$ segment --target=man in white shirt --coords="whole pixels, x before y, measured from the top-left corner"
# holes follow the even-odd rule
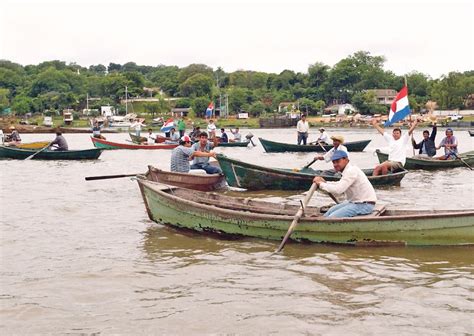
[[[391,135],[383,130],[385,129],[379,125],[377,119],[373,118],[372,120],[372,124],[384,138],[387,142],[389,146],[389,153],[388,160],[376,166],[373,173],[374,176],[382,175],[386,175],[389,170],[394,171],[403,167],[406,161],[406,147],[413,132],[418,122],[417,120],[412,124],[407,134],[402,135],[402,132],[400,128],[394,128]]]
[[[313,180],[321,189],[330,193],[339,194],[345,194],[347,200],[335,205],[328,210],[324,215],[324,217],[336,218],[351,217],[368,214],[372,212],[377,200],[376,194],[374,189],[364,172],[359,168],[350,164],[347,152],[336,150],[332,157],[333,166],[336,171],[342,173],[342,178],[336,182],[326,182],[321,176],[316,176]]]
[[[302,142],[304,146],[305,145],[307,144],[307,141],[309,129],[309,124],[307,120],[306,119],[306,115],[303,114],[297,124],[297,143],[299,146]]]
[[[323,155],[319,155],[314,158],[316,160],[325,160],[323,161],[328,162],[332,161],[332,159],[333,155],[336,150],[340,150],[345,152],[348,153],[347,148],[341,144],[345,143],[344,142],[344,138],[339,135],[335,135],[337,136],[330,136],[333,141],[333,148],[332,148]]]
[[[147,136],[147,145],[154,145],[156,142],[156,136],[153,132],[151,128],[147,130],[149,131],[149,132]]]
[[[330,139],[328,134],[327,133],[324,128],[320,128],[320,135],[316,141],[323,145],[327,145],[329,143],[329,139]]]

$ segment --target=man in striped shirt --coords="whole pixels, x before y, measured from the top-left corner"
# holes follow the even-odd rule
[[[188,173],[190,170],[190,161],[195,157],[215,157],[214,151],[206,152],[197,151],[192,148],[191,140],[189,136],[185,135],[186,136],[181,137],[179,142],[180,144],[178,147],[174,148],[171,155],[170,170],[173,172],[177,172]]]

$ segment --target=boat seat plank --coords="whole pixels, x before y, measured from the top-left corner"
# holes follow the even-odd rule
[[[383,215],[386,210],[386,209],[385,205],[382,205],[376,204],[371,214],[357,216],[357,218],[364,218],[377,217]]]

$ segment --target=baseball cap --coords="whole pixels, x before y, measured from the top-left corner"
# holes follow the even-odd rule
[[[189,136],[185,135],[183,136],[179,139],[183,142],[191,142],[191,140]]]
[[[335,150],[331,159],[333,161],[338,160],[342,158],[347,158],[348,156],[348,154],[344,151],[340,150]]]

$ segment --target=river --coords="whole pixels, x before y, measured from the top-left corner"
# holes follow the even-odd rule
[[[406,247],[356,248],[336,246],[288,244],[280,255],[270,255],[279,243],[255,239],[225,240],[176,230],[154,223],[148,219],[136,182],[127,178],[86,182],[84,176],[145,172],[148,163],[167,170],[171,151],[103,151],[99,160],[88,162],[1,160],[1,169],[1,329],[3,335],[48,334],[87,335],[110,334],[228,334],[339,335],[343,334],[462,335],[474,333],[473,318],[474,267],[473,249],[468,247]],[[431,172],[415,171],[408,173],[399,187],[376,189],[382,203],[401,209],[474,209],[473,172],[464,167],[450,170]],[[256,137],[287,142],[295,142],[295,129],[242,130],[243,135],[253,132],[257,148],[217,148],[218,152],[246,161],[273,167],[299,168],[311,161],[313,153],[266,154]],[[351,160],[362,168],[371,168],[378,162],[373,150],[385,147],[383,138],[373,130],[332,129],[329,134],[341,134],[349,141],[373,139],[364,153],[350,153]],[[65,134],[71,149],[91,148],[92,144],[86,134]],[[474,142],[467,132],[456,130],[461,152],[474,149]],[[52,139],[52,134],[24,134],[23,142]],[[128,134],[105,134],[109,140],[126,142]],[[331,168],[330,164],[319,161],[312,166],[316,169]],[[278,199],[285,195],[280,192],[265,192],[265,196]],[[326,196],[316,195],[312,202],[328,203]],[[422,138],[420,128],[414,138]],[[444,133],[441,128],[437,143]]]

